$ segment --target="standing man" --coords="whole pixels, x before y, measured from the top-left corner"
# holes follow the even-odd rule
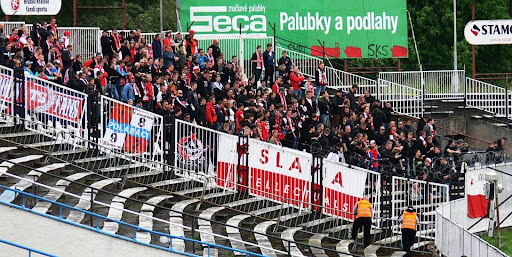
[[[275,59],[275,55],[272,48],[272,44],[268,42],[267,46],[267,50],[266,50],[263,55],[265,70],[265,75],[264,80],[268,83],[274,82],[273,81],[274,75]]]
[[[352,232],[352,239],[356,241],[359,228],[363,225],[364,237],[364,247],[367,247],[370,243],[370,235],[372,212],[372,206],[369,200],[368,196],[364,196],[363,199],[357,202],[354,207],[354,214],[356,218],[353,225]]]
[[[400,220],[402,224],[402,231],[403,249],[407,254],[404,256],[410,256],[411,251],[410,249],[413,244],[414,244],[416,232],[417,227],[416,226],[418,222],[418,217],[416,212],[413,208],[413,206],[409,204],[407,209],[405,210],[400,218]]]
[[[317,102],[321,92],[325,91],[325,90],[328,85],[327,74],[326,75],[325,65],[322,61],[319,65],[319,68],[316,70],[315,75],[316,86],[315,97]]]
[[[261,44],[257,46],[257,51],[254,53],[253,54],[251,59],[253,66],[253,71],[255,78],[255,82],[257,83],[260,79],[262,73],[263,65],[263,57]]]
[[[162,46],[161,35],[159,34],[157,34],[154,39],[152,43],[153,55],[154,59],[158,59],[162,57]]]

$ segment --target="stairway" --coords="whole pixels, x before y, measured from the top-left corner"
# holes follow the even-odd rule
[[[0,141],[0,158],[15,160],[21,156],[34,156],[23,160],[24,166],[12,165],[4,171],[58,189],[50,190],[4,176],[0,177],[2,185],[12,187],[102,215],[147,229],[160,232],[238,248],[242,245],[247,251],[278,256],[287,256],[287,250],[291,251],[293,256],[343,256],[336,252],[337,246],[348,241],[352,223],[317,213],[298,209],[271,201],[253,197],[245,194],[226,191],[213,187],[209,181],[202,183],[175,176],[172,172],[147,172],[146,166],[130,166],[121,158],[88,151],[72,151],[65,146],[60,146],[57,150],[53,144],[37,144],[43,141],[51,141],[51,138],[42,138],[31,133],[25,133],[22,128],[16,127],[16,135],[3,132]],[[223,249],[212,249],[208,252],[206,247],[186,241],[152,236],[142,231],[136,231],[135,236],[147,243],[167,248],[171,246],[176,249],[191,253],[214,256],[229,256],[236,253]],[[62,214],[63,218],[89,226],[96,226],[103,231],[130,238],[134,236],[134,230],[111,221],[91,219],[88,215],[81,215],[75,211],[64,210]],[[59,208],[46,202],[39,201],[27,204],[35,211],[55,215],[59,215]],[[375,248],[373,252],[380,256],[390,256],[398,250],[398,243]],[[350,253],[363,255],[365,251],[361,243],[362,233],[356,243],[352,243]],[[372,230],[372,242],[376,242],[389,236],[389,231]],[[60,191],[81,195],[86,199],[79,200],[68,196]],[[91,203],[89,198],[105,203],[107,207]],[[20,197],[10,196],[12,202],[20,202]],[[20,147],[19,144],[30,145],[39,149]],[[114,172],[99,172],[107,166]],[[127,211],[122,211],[108,206],[122,207]],[[180,224],[186,227],[194,227],[195,232],[189,229],[184,229]],[[127,173],[132,179],[122,179]],[[52,158],[46,158],[47,152],[51,153]],[[227,228],[226,223],[235,226]],[[257,234],[257,230],[266,234]],[[5,195],[1,199],[9,199]],[[218,203],[224,204],[219,208]],[[187,214],[200,217],[199,219]],[[317,246],[325,249],[313,248]]]

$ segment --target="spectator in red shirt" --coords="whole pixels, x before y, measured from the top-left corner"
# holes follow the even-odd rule
[[[244,104],[239,102],[237,110],[235,114],[235,133],[238,133],[242,127],[241,123],[244,119]]]
[[[304,80],[305,79],[303,75],[298,73],[300,72],[299,71],[297,66],[296,65],[293,69],[293,72],[290,73],[290,84],[294,91],[294,93],[297,97],[299,100],[302,96],[302,90],[300,85]]]
[[[215,109],[215,97],[211,96],[210,95],[209,101],[206,107],[206,119],[208,124],[212,129],[214,126],[214,125],[217,121],[217,117]]]

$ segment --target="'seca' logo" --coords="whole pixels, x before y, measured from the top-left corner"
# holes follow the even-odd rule
[[[227,13],[227,6],[202,6],[200,7],[190,7],[190,21],[195,24],[190,28],[196,32],[213,33],[211,32],[226,33],[233,33],[250,31],[253,32],[266,32],[266,17],[263,15],[236,15],[231,17],[226,15],[215,15],[215,13]]]

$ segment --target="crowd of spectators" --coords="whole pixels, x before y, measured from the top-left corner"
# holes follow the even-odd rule
[[[367,91],[361,92],[356,83],[347,90],[330,90],[324,63],[319,63],[314,77],[304,76],[284,51],[281,56],[276,56],[272,44],[257,47],[251,58],[251,77],[241,67],[236,56],[225,56],[217,40],[213,40],[207,49],[200,49],[193,30],[184,37],[179,33],[166,32],[164,36],[157,35],[151,44],[146,44],[140,30],[134,30],[127,34],[104,31],[101,38],[101,51],[88,59],[70,55],[73,48],[69,31],[60,32],[54,19],[49,23],[35,24],[30,32],[22,26],[6,35],[0,24],[0,41],[1,63],[88,94],[91,107],[96,104],[99,95],[105,95],[126,103],[170,118],[165,120],[180,119],[227,133],[241,135],[287,147],[310,152],[316,155],[381,172],[424,180],[446,183],[457,179],[459,173],[458,160],[463,153],[469,151],[467,144],[462,141],[452,141],[444,148],[436,140],[435,120],[427,116],[417,121],[399,116],[395,113],[391,102],[382,103]],[[90,110],[90,125],[95,126],[99,113]],[[487,150],[493,152],[501,151],[497,144]]]

